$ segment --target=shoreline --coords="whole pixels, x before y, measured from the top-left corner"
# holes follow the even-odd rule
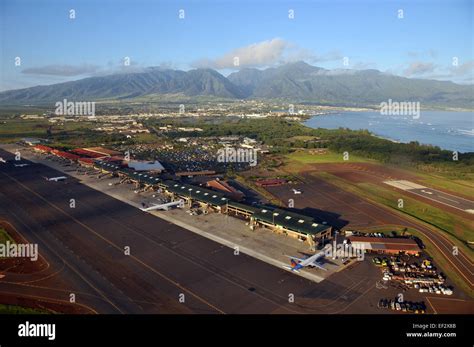
[[[312,125],[308,124],[310,121],[314,120],[318,117],[328,115],[337,115],[341,116],[345,113],[356,113],[356,111],[345,111],[341,111],[336,113],[333,112],[322,115],[320,114],[316,114],[306,119],[301,121],[300,124],[311,129],[317,129],[336,130],[340,128],[348,129],[354,131],[365,131],[369,132],[371,136],[381,139],[389,141],[393,143],[402,144],[408,144],[411,142],[418,142],[420,145],[425,146],[438,147],[442,150],[449,151],[453,151],[453,149],[449,149],[441,145],[433,143],[427,143],[422,140],[417,139],[413,138],[409,140],[398,140],[388,136],[378,133],[373,130],[366,128],[361,128],[363,127],[357,129],[349,127],[346,125],[342,125],[338,127],[328,127]],[[460,153],[474,153],[474,148],[471,150],[465,150],[465,151],[457,149],[456,151]],[[470,135],[462,132],[464,129],[458,129],[459,132],[461,132],[460,137],[463,138]],[[378,113],[375,111],[365,111],[357,111],[358,112],[365,112]],[[440,111],[429,111],[432,112],[449,112],[447,111]],[[461,111],[467,113],[470,111]],[[386,125],[390,127],[390,124]],[[470,129],[465,131],[471,131]]]

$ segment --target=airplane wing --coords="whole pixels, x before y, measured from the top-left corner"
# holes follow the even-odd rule
[[[294,260],[299,260],[297,261],[303,262],[309,258],[304,258],[304,259],[292,256],[286,255],[287,257]]]
[[[321,265],[315,262],[314,261],[311,265],[316,267],[322,270],[326,271],[328,270]]]
[[[311,256],[301,263],[301,265],[306,266],[311,265],[309,266],[314,266],[320,268],[322,268],[320,264],[317,262],[320,258],[324,257],[324,252],[320,252],[316,254]]]

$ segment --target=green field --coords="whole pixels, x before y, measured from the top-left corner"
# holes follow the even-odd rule
[[[36,309],[23,307],[14,305],[8,305],[0,304],[0,314],[49,314],[50,312],[43,310]]]
[[[6,231],[6,230],[0,227],[0,244],[5,244],[6,242],[7,241],[11,241],[9,242],[14,243],[14,241],[11,237]]]
[[[10,142],[14,142],[19,140],[24,137],[46,137],[47,133],[48,126],[48,122],[45,120],[35,120],[13,119],[9,119],[0,121],[0,142],[3,143]]]
[[[308,151],[296,151],[290,154],[284,156],[291,161],[296,161],[305,164],[328,163],[339,163],[362,162],[377,162],[374,160],[355,155],[349,154],[348,160],[344,160],[343,154],[329,151],[321,154],[317,153],[313,154]]]

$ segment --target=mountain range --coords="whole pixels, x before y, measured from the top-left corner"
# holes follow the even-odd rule
[[[22,89],[0,92],[0,105],[42,104],[59,101],[65,98],[71,101],[130,100],[145,96],[155,96],[159,99],[161,95],[210,96],[232,99],[281,99],[302,103],[315,103],[354,106],[365,106],[376,105],[389,99],[396,101],[419,101],[423,106],[474,108],[473,85],[459,85],[452,82],[420,79],[412,79],[383,73],[377,70],[356,70],[344,69],[330,70],[312,66],[304,62],[296,62],[264,70],[245,68],[226,77],[212,69],[197,69],[185,71],[157,68],[148,68],[140,72],[115,74],[44,86],[38,86]]]

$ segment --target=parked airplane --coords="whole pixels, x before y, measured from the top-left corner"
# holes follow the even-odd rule
[[[153,204],[153,202],[151,207],[146,207],[141,208],[141,210],[146,212],[156,210],[165,210],[165,211],[169,210],[169,208],[176,206],[182,208],[184,205],[184,201],[180,200],[178,201],[174,201],[162,204]]]
[[[326,252],[322,251],[321,252],[305,258],[301,258],[290,256],[286,256],[291,259],[290,264],[291,262],[291,266],[284,266],[284,268],[286,268],[290,270],[295,272],[299,272],[299,270],[307,266],[312,266],[316,267],[325,271],[327,271],[327,269],[322,266],[318,261],[319,259],[324,258]]]
[[[15,167],[24,167],[30,165],[25,163],[23,164],[14,164]]]
[[[59,176],[57,177],[52,177],[50,178],[46,177],[44,178],[48,181],[54,181],[56,182],[66,180],[67,177],[63,176]]]
[[[301,194],[302,192],[300,190],[296,189],[292,189],[295,195],[296,194]]]

